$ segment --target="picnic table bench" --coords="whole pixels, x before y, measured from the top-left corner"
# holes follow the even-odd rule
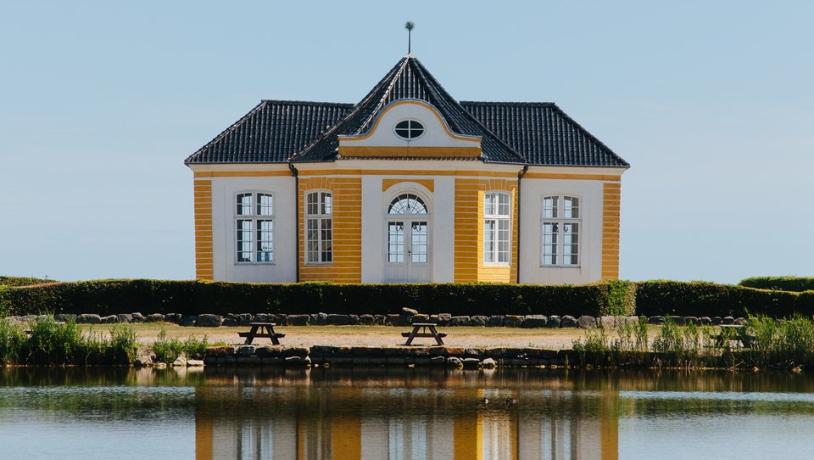
[[[275,346],[280,344],[279,339],[285,337],[285,334],[275,332],[274,329],[277,323],[265,322],[253,322],[249,324],[251,325],[249,332],[239,332],[238,335],[246,338],[245,344],[251,344],[254,338],[269,338]],[[263,333],[264,329],[266,333]]]
[[[403,337],[407,338],[405,345],[410,346],[415,338],[434,338],[438,345],[444,345],[442,338],[448,335],[445,333],[439,333],[436,328],[437,323],[428,323],[418,322],[412,324],[412,331],[402,333]]]
[[[743,348],[751,348],[754,341],[754,335],[750,334],[746,326],[742,325],[733,325],[720,325],[720,333],[714,336],[715,342],[715,347],[721,348],[729,341],[738,341]]]

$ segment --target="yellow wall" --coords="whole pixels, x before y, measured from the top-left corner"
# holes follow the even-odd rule
[[[454,276],[455,282],[516,282],[518,226],[517,179],[455,179],[455,263]],[[509,192],[512,200],[512,209],[511,264],[502,266],[484,264],[484,195],[490,191],[502,191]]]
[[[211,180],[202,180],[196,179],[194,182],[194,205],[195,239],[196,273],[196,278],[200,280],[213,280],[213,274],[212,211],[212,184]]]
[[[300,179],[298,203],[299,211],[299,249],[300,281],[331,281],[343,283],[361,283],[361,178],[321,177],[306,177]],[[305,264],[305,209],[304,205],[306,193],[317,190],[332,191],[333,217],[332,215],[333,262],[324,264]]]
[[[619,275],[620,214],[621,183],[605,183],[603,191],[603,212],[602,245],[602,279],[617,279]]]

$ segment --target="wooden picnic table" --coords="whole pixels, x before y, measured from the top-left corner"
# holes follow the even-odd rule
[[[275,332],[274,329],[277,323],[265,322],[250,322],[251,329],[247,332],[241,332],[237,334],[241,337],[246,337],[245,344],[251,344],[254,338],[269,338],[274,345],[280,345],[279,339],[285,337],[285,334]],[[264,329],[266,333],[263,333]]]
[[[425,323],[417,322],[412,324],[412,331],[408,332],[403,332],[402,336],[407,338],[405,345],[410,346],[415,338],[434,338],[438,346],[439,345],[444,345],[442,338],[446,337],[447,333],[439,333],[436,328],[437,323]]]

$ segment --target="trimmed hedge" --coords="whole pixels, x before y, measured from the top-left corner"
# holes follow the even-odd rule
[[[797,314],[814,315],[814,292],[795,292],[757,289],[748,287],[732,285],[724,285],[706,282],[682,282],[657,280],[637,283],[636,304],[636,314],[648,316],[659,315],[704,316],[741,316],[762,314],[774,317],[789,317]]]
[[[814,290],[814,277],[802,277],[784,276],[782,277],[751,277],[743,280],[738,284],[742,286],[761,289],[780,290],[786,291],[801,292],[810,290]]]
[[[53,280],[42,279],[30,277],[4,276],[0,276],[0,286],[25,286],[43,284],[48,283],[52,283],[55,281]]]
[[[94,313],[105,315],[134,312],[195,314],[206,313],[278,313],[295,314],[320,312],[345,314],[360,313],[388,314],[397,313],[405,306],[415,308],[424,313],[450,313],[454,315],[541,314],[574,315],[632,315],[635,307],[635,284],[625,281],[616,281],[580,286],[559,286],[496,284],[367,284],[361,285],[324,283],[268,284],[149,280],[106,280],[57,283],[39,286],[11,287],[0,293],[0,309],[16,315],[50,313]]]

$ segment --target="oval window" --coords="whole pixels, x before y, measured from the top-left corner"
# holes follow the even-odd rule
[[[424,130],[423,125],[419,122],[415,120],[404,120],[395,125],[395,133],[400,137],[407,140],[411,140],[419,137],[423,134]]]

